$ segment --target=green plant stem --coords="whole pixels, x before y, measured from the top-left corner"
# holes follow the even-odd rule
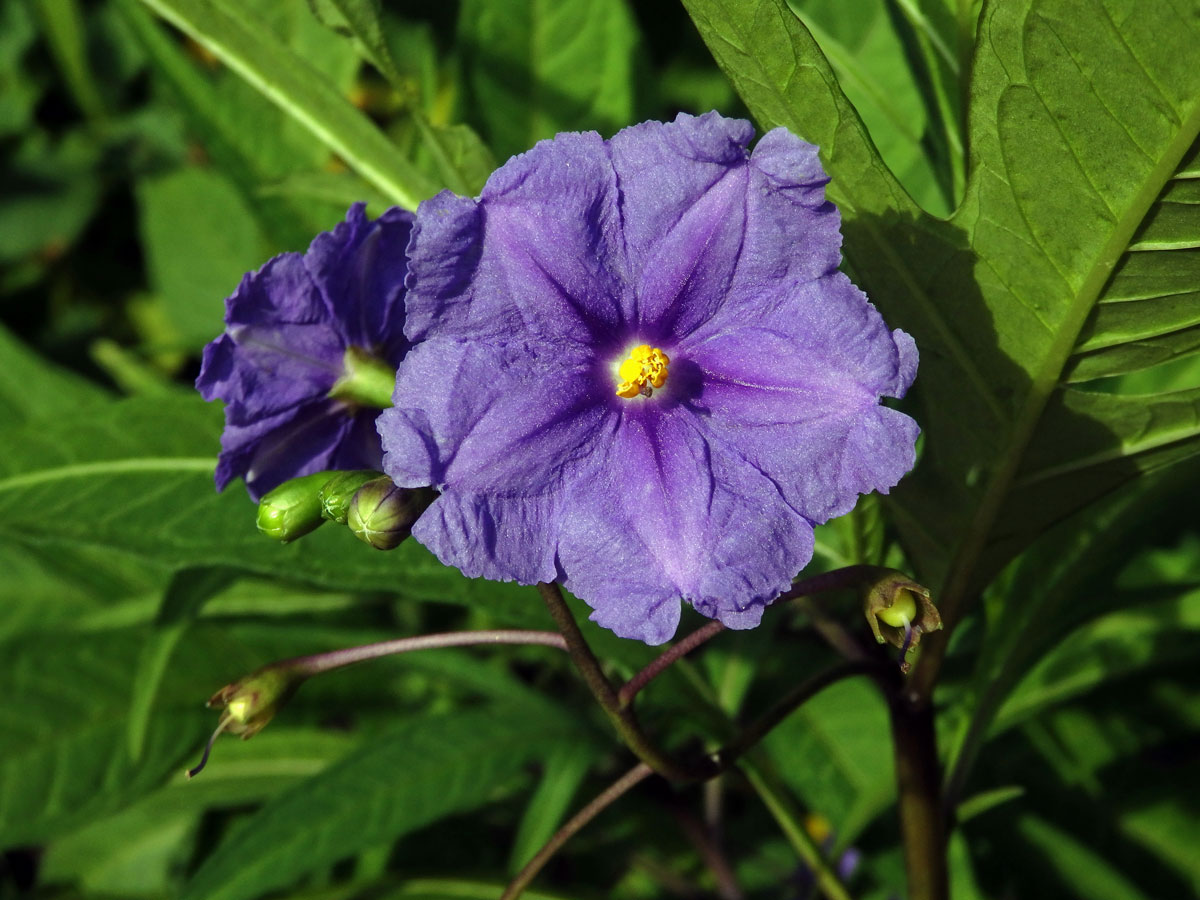
[[[599,795],[561,827],[513,879],[502,894],[500,900],[516,900],[545,865],[562,846],[601,812],[633,787],[655,772],[646,762],[640,762]]]
[[[801,601],[814,620],[814,625],[836,649],[849,659],[862,659],[866,655],[861,645],[837,622],[829,617],[817,605],[807,605],[810,595],[827,591],[857,586],[864,580],[878,570],[871,566],[857,565],[835,570],[798,581],[775,601],[777,605],[792,600]],[[618,704],[622,709],[628,706],[637,694],[659,675],[684,656],[725,630],[725,626],[715,619],[694,632],[668,649],[629,680],[618,692]]]

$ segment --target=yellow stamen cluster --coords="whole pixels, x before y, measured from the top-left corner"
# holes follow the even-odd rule
[[[633,347],[628,358],[621,363],[618,369],[618,384],[616,390],[617,395],[626,398],[632,398],[640,394],[647,397],[652,395],[653,389],[660,388],[665,384],[668,372],[669,357],[659,349],[645,344]]]

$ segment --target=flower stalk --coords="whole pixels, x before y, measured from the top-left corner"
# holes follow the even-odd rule
[[[205,768],[215,741],[223,733],[237,734],[246,740],[261,730],[309,677],[364,661],[421,650],[489,644],[539,645],[568,650],[563,636],[556,632],[523,630],[490,630],[441,633],[396,639],[282,660],[267,665],[217,691],[208,701],[207,706],[223,710],[218,725],[207,742],[200,762],[186,773],[189,780]]]

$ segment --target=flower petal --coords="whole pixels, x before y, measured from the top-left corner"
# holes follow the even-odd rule
[[[545,354],[545,348],[514,343],[502,346],[472,342],[463,343],[435,338],[416,346],[400,370],[392,409],[382,412],[377,423],[385,451],[385,469],[400,486],[451,485],[470,491],[487,487],[497,491],[545,493],[580,459],[585,459],[611,415],[589,360]]]
[[[707,615],[715,616],[735,628],[755,625],[763,607],[789,586],[792,578],[812,557],[812,527],[782,500],[771,481],[735,458],[731,461],[714,450],[688,411],[680,410],[668,415],[628,416],[606,447],[606,463],[590,477],[573,482],[565,499],[558,554],[568,587],[594,607],[594,619],[620,634],[657,644],[670,638],[678,621],[678,600],[686,599]]]
[[[478,202],[443,193],[422,204],[409,250],[410,264],[407,334],[415,341],[442,334],[463,338],[500,341],[519,330],[550,344],[561,342],[590,343],[614,332],[625,318],[622,306],[630,291],[622,279],[617,212],[618,192],[603,140],[594,133],[560,135],[514,158],[490,177]]]
[[[366,203],[356,203],[349,209],[345,220],[331,232],[322,233],[315,238],[303,260],[328,309],[327,318],[343,336],[346,345],[371,350],[378,348],[389,362],[398,365],[408,347],[403,335],[404,311],[404,281],[407,268],[405,254],[414,219],[412,213],[396,207],[391,208],[373,222],[365,216]]]
[[[558,495],[549,494],[533,497],[504,497],[453,491],[442,494],[422,515],[412,530],[412,536],[437,556],[444,564],[457,567],[466,576],[529,584],[554,581],[558,574],[555,562],[555,532],[560,511]]]
[[[261,417],[274,415],[328,392],[341,372],[344,346],[340,337],[329,328],[321,299],[298,254],[283,254],[271,260],[257,272],[246,275],[227,303],[227,332],[207,347],[196,386],[205,399],[223,398],[228,404],[227,417],[232,424],[245,425]]]
[[[818,319],[833,318],[812,328],[801,310],[792,318],[767,316],[764,324],[720,334],[689,348],[689,357],[702,371],[702,390],[692,402],[706,429],[725,454],[739,457],[774,482],[793,508],[814,523],[848,512],[860,493],[876,490],[886,493],[913,466],[918,426],[906,416],[878,405],[880,395],[904,392],[915,371],[915,348],[905,333],[889,334],[879,316],[862,298],[857,311],[850,307],[820,307]]]

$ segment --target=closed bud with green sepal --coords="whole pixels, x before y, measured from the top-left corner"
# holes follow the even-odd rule
[[[408,536],[417,520],[436,497],[436,493],[428,488],[401,488],[385,476],[365,483],[354,495],[347,514],[347,525],[355,536],[376,549],[385,550],[394,549]]]

